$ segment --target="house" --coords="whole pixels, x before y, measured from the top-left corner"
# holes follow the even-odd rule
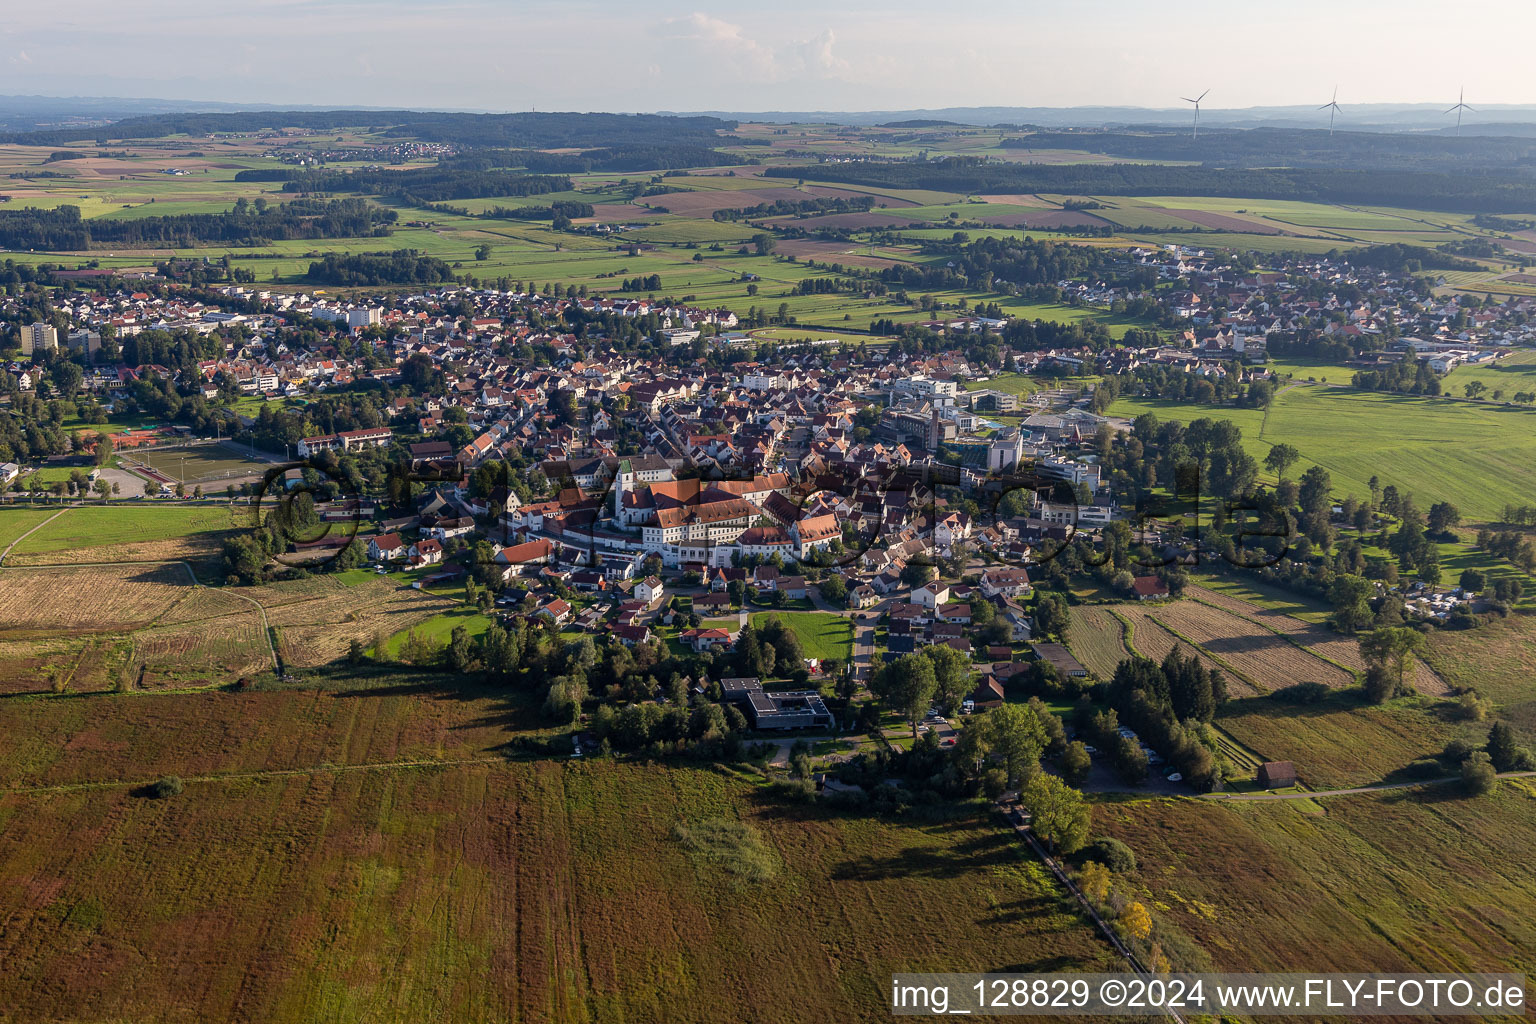
[[[407,553],[407,547],[398,533],[386,533],[370,538],[367,548],[367,556],[372,561],[388,561],[404,558]]]
[[[1139,600],[1155,600],[1167,598],[1170,592],[1167,584],[1155,576],[1150,575],[1133,577],[1133,590]]]
[[[718,615],[729,613],[731,607],[729,595],[721,593],[713,593],[696,596],[693,600],[693,610],[701,616]]]
[[[783,594],[786,600],[803,600],[807,598],[808,594],[806,582],[804,576],[783,576],[777,582],[776,587],[777,591]]]
[[[1266,789],[1274,789],[1298,785],[1299,780],[1293,761],[1263,762],[1257,770],[1256,779],[1259,785]]]
[[[627,647],[632,647],[649,642],[652,633],[647,625],[626,625],[618,624],[610,627],[611,634]]]
[[[664,592],[664,585],[658,577],[650,576],[636,584],[633,591],[634,597],[648,607],[656,604],[662,599]]]
[[[551,561],[553,546],[549,540],[542,539],[503,548],[493,559],[498,564],[504,566],[503,578],[507,579],[522,574],[528,566],[544,565]]]
[[[539,607],[535,614],[546,617],[557,626],[563,626],[571,619],[572,613],[571,606],[561,598],[550,598]]]
[[[933,612],[941,605],[949,601],[950,597],[949,586],[941,581],[933,581],[913,591],[911,597],[911,602]]]
[[[1027,570],[1020,568],[1008,568],[1006,569],[992,569],[982,574],[980,581],[980,589],[983,596],[990,598],[1001,596],[1012,599],[1030,594],[1031,587]]]
[[[602,573],[591,570],[581,570],[571,573],[570,584],[573,589],[584,592],[597,592],[606,589],[608,583]]]
[[[940,621],[951,624],[968,625],[972,619],[972,613],[970,603],[951,601],[937,609],[936,618]]]
[[[866,609],[874,606],[880,601],[880,595],[870,585],[864,584],[853,589],[848,593],[847,602],[849,607],[857,609]]]
[[[976,709],[983,709],[999,707],[1005,702],[1005,694],[1003,686],[994,676],[988,675],[967,699],[971,701]]]
[[[444,550],[440,541],[429,538],[420,540],[409,549],[408,556],[409,560],[413,566],[429,565],[436,564],[444,558]]]
[[[441,541],[446,541],[453,538],[468,535],[475,529],[475,522],[472,517],[440,518],[437,523],[424,529],[426,535]]]
[[[697,652],[701,653],[709,650],[722,649],[730,649],[735,640],[730,632],[721,628],[697,628],[682,631],[679,635],[679,639]]]
[[[1062,645],[1054,643],[1038,643],[1031,646],[1037,658],[1050,664],[1065,678],[1085,678],[1088,674],[1087,669]]]

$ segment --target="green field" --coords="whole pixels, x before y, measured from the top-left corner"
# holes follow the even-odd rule
[[[845,661],[851,656],[853,631],[851,621],[844,616],[826,612],[780,612],[753,613],[749,618],[755,628],[760,628],[765,620],[776,618],[785,624],[799,639],[804,655],[809,658],[825,659],[833,658]]]
[[[433,617],[409,629],[400,631],[389,637],[385,644],[385,655],[390,658],[397,658],[405,644],[408,635],[412,632],[440,647],[447,644],[454,629],[460,626],[464,626],[471,637],[479,636],[488,630],[494,619],[490,616],[481,614],[472,608],[466,606]]]
[[[29,531],[41,524],[58,511],[57,509],[22,507],[0,508],[0,550],[3,550]]]
[[[1201,417],[1231,421],[1242,429],[1244,448],[1260,462],[1273,444],[1288,443],[1300,450],[1301,460],[1287,472],[1296,478],[1312,464],[1321,465],[1330,472],[1336,496],[1367,496],[1370,476],[1412,493],[1420,509],[1442,500],[1455,503],[1469,521],[1495,519],[1508,503],[1529,504],[1536,495],[1529,469],[1536,457],[1536,412],[1446,399],[1393,395],[1319,386],[1297,386],[1280,391],[1267,411],[1169,403],[1153,400],[1119,399],[1109,414],[1131,418],[1143,412],[1187,422]]]
[[[222,505],[213,506],[150,505],[132,506],[117,504],[109,506],[72,507],[17,546],[13,554],[17,556],[162,541],[217,533],[240,527],[245,520],[232,519],[232,512]]]

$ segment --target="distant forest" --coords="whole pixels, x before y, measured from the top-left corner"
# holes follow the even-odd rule
[[[571,190],[572,180],[563,176],[530,175],[506,170],[466,168],[440,164],[434,167],[405,170],[361,169],[351,171],[331,170],[297,171],[284,180],[282,191],[290,193],[354,193],[392,196],[408,206],[465,198],[530,196]],[[239,172],[236,180],[273,180],[242,177],[252,172]]]
[[[1221,167],[1313,167],[1464,172],[1468,169],[1536,172],[1536,139],[1504,136],[1450,136],[1424,133],[1328,132],[1322,130],[1257,128],[1252,130],[1202,129],[1197,139],[1187,131],[1042,131],[1002,140],[1003,149],[1072,149],[1134,159],[1187,161]]]
[[[842,163],[766,168],[764,175],[846,183],[879,188],[929,189],[962,193],[1064,193],[1082,195],[1176,195],[1339,202],[1473,213],[1536,209],[1536,180],[1505,174],[1306,169],[1232,169],[1134,164],[1052,165],[983,162],[975,158],[950,158],[931,161]]]
[[[53,209],[26,208],[0,211],[0,247],[11,249],[84,250],[96,245],[190,247],[215,244],[259,247],[280,240],[387,236],[399,214],[361,199],[345,199],[332,201],[300,200],[270,205],[261,199],[252,204],[241,198],[231,210],[220,213],[184,214],[130,218],[82,218],[78,207],[66,205]]]
[[[47,146],[87,140],[122,140],[156,138],[177,134],[199,136],[217,133],[246,133],[287,128],[327,131],[349,127],[372,127],[392,136],[469,146],[536,149],[635,146],[712,145],[718,131],[735,129],[736,122],[710,117],[672,117],[645,114],[563,113],[476,114],[410,111],[336,110],[328,111],[252,111],[232,113],[183,113],[132,117],[104,126],[0,134],[0,142]]]
[[[396,284],[430,284],[451,282],[455,279],[451,267],[445,262],[412,249],[383,253],[325,254],[321,261],[311,263],[305,278],[309,282],[339,286],[374,286]]]

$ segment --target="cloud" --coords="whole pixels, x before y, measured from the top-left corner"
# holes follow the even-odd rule
[[[10,63],[14,65],[28,65],[32,63],[32,59],[25,50],[20,50],[10,59]]]
[[[831,28],[827,28],[811,39],[801,43],[796,47],[803,70],[808,74],[818,77],[839,77],[849,72],[850,63],[834,54],[835,34]]]
[[[743,27],[695,10],[688,15],[664,20],[658,28],[658,34],[691,44],[700,52],[699,57],[715,62],[724,62],[747,70],[763,80],[777,80],[780,71],[773,49],[749,37]]]

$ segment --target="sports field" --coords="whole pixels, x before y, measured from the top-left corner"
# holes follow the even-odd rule
[[[233,449],[220,445],[200,445],[185,447],[126,453],[123,460],[140,463],[173,480],[178,480],[188,486],[218,484],[221,488],[224,481],[261,475],[270,467],[269,463],[245,457]]]
[[[775,611],[751,614],[750,620],[755,628],[760,628],[765,621],[775,618],[784,623],[799,640],[805,657],[823,659],[833,658],[847,660],[851,654],[853,630],[850,620],[843,616],[826,612]]]

